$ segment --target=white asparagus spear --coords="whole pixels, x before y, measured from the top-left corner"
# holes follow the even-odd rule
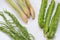
[[[32,19],[36,18],[35,17],[35,14],[33,8],[30,3],[29,0],[25,0],[26,3],[31,13]]]
[[[20,0],[16,0],[18,4],[27,16],[29,18],[30,17],[30,13],[28,8],[24,3],[24,1]]]
[[[13,1],[14,0],[7,0],[5,1],[9,3],[7,4],[9,4],[17,11],[24,22],[27,23],[28,21],[27,17],[24,13]]]

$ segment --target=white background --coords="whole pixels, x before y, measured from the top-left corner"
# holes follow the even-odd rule
[[[46,40],[46,38],[44,37],[42,29],[38,26],[38,16],[41,3],[41,0],[30,0],[30,2],[34,9],[35,13],[35,20],[32,20],[32,18],[28,19],[28,21],[29,19],[28,24],[23,23],[21,19],[22,18],[18,18],[20,17],[16,14],[18,13],[13,10],[15,9],[12,9],[12,7],[8,5],[5,1],[6,0],[0,0],[0,10],[6,9],[7,10],[14,14],[18,19],[21,24],[27,28],[28,32],[32,34],[35,38],[35,40]],[[11,40],[7,35],[2,32],[0,32],[0,40]],[[59,23],[56,34],[54,40],[60,40],[60,26],[59,28],[60,24],[60,20]],[[59,3],[60,1],[60,0],[55,0],[57,6],[58,1]],[[50,4],[51,0],[48,0],[48,4]],[[1,17],[0,19],[1,21]],[[48,7],[47,6],[47,8],[48,8]],[[55,7],[55,9],[56,9],[56,8]]]

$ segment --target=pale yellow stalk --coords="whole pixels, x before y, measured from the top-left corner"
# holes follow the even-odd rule
[[[25,0],[26,3],[31,13],[32,18],[34,19],[35,18],[35,14],[33,8],[30,3],[29,0]]]
[[[19,5],[24,12],[27,16],[28,17],[30,17],[30,13],[28,8],[24,3],[22,0],[16,0]]]
[[[27,23],[28,21],[27,17],[24,13],[13,1],[14,0],[7,0],[5,1],[9,3],[7,4],[9,4],[17,11],[24,22]]]

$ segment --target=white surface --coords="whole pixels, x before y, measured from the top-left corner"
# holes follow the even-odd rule
[[[39,28],[38,23],[38,15],[41,3],[41,0],[30,0],[31,3],[35,11],[35,20],[32,20],[32,18],[28,19],[29,20],[28,24],[23,23],[21,19],[18,19],[22,25],[26,27],[29,33],[31,33],[35,38],[35,40],[46,40],[46,38],[44,38],[43,31]],[[0,10],[6,9],[12,13],[18,18],[19,18],[17,14],[14,10],[13,8],[12,10],[12,7],[8,5],[7,4],[5,1],[6,0],[0,0]],[[54,40],[60,40],[60,26],[59,28],[60,25],[60,21],[58,27]],[[1,32],[0,33],[0,40],[11,40],[7,35]],[[60,0],[56,0],[56,5],[59,1],[60,3]],[[50,3],[51,0],[47,1]],[[0,20],[1,20],[1,19],[0,18]]]

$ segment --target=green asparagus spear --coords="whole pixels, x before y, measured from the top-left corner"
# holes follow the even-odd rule
[[[1,31],[9,35],[13,40],[17,40],[17,39],[13,33],[2,27],[0,27],[0,31]]]
[[[56,10],[55,14],[52,19],[51,22],[49,30],[47,37],[50,39],[52,39],[55,35],[56,30],[57,28],[60,16],[60,3],[59,3]]]
[[[55,6],[55,2],[56,1],[52,0],[50,6],[49,4],[49,8],[48,8],[45,20],[44,29],[44,33],[47,33],[50,22],[51,16],[53,12]]]
[[[10,13],[6,11],[3,11],[6,13],[11,17],[13,21],[16,25],[21,31],[22,33],[25,37],[26,38],[29,40],[30,40],[29,34],[28,33],[25,27],[22,26],[18,21],[15,16]],[[23,29],[24,29],[24,30],[23,31]]]
[[[4,32],[4,33],[8,34],[8,37],[9,35],[12,39],[17,40],[19,38],[14,34],[16,33],[14,33],[10,30],[11,29],[7,27],[6,23],[2,22],[0,22],[1,26],[0,27],[0,31]]]
[[[5,27],[1,27],[5,29],[5,28],[9,29],[9,31],[10,32],[13,34],[12,37],[14,40],[31,40],[30,37],[30,36],[25,27],[22,26],[18,21],[14,15],[7,11],[4,11],[5,14],[9,14],[7,15],[12,19],[13,23],[14,25],[15,23],[15,27],[13,26],[11,23],[12,22],[9,22],[3,13],[1,14],[0,15],[1,16],[2,16],[6,24],[5,23]],[[2,31],[7,34],[9,34],[10,37],[12,35],[9,33],[7,33],[8,30],[3,31],[3,30],[0,29]],[[18,31],[15,30],[15,28],[16,27],[17,29],[18,27]],[[3,23],[2,22],[2,24],[3,24]]]
[[[18,32],[13,28],[12,24],[9,23],[4,15],[5,14],[0,14],[3,18],[6,23],[6,27],[13,33],[17,36],[15,37],[18,37],[18,40],[21,39],[19,38],[20,34],[18,34]]]
[[[38,22],[41,28],[45,27],[44,26],[44,18],[45,10],[47,6],[47,0],[42,0],[41,8],[38,16]]]

